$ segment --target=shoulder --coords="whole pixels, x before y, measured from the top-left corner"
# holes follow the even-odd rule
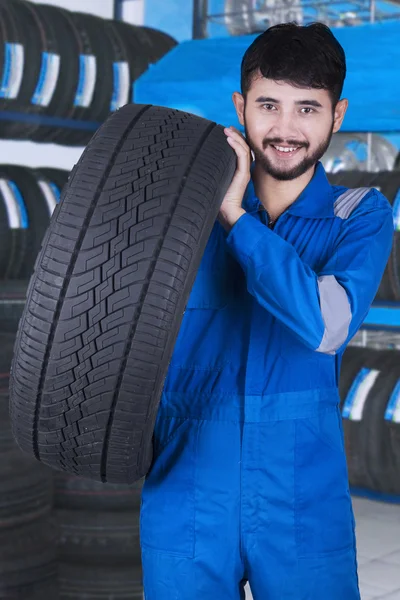
[[[386,215],[392,213],[392,208],[387,198],[376,188],[361,187],[359,188],[346,188],[342,186],[332,186],[334,198],[334,212],[336,217],[345,220],[363,215],[367,215],[370,213]]]

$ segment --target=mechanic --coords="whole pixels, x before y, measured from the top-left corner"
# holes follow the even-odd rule
[[[248,47],[241,64],[241,93],[234,92],[233,100],[245,137],[234,127],[225,129],[227,140],[237,155],[237,169],[209,238],[181,325],[163,391],[154,434],[154,459],[143,488],[140,526],[145,600],[243,600],[247,580],[255,600],[359,600],[354,519],[348,481],[338,389],[342,353],[364,320],[380,283],[391,249],[394,231],[392,210],[386,198],[376,189],[363,188],[352,190],[330,185],[320,159],[328,148],[333,133],[340,129],[349,101],[341,98],[346,71],[345,52],[328,27],[318,22],[304,27],[290,22],[267,29]]]

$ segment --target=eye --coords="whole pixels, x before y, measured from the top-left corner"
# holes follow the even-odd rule
[[[310,114],[314,112],[315,112],[313,108],[309,107],[305,107],[300,110],[302,111],[310,111],[302,114]]]
[[[265,108],[267,111],[271,111],[271,109],[275,109],[274,105],[270,104],[264,104],[263,103],[262,108]]]

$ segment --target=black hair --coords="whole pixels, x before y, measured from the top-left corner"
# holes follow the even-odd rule
[[[346,74],[346,60],[344,50],[329,28],[324,24],[317,22],[305,26],[301,26],[295,23],[287,23],[279,24],[268,29],[256,38],[246,51],[243,57],[241,65],[241,87],[242,93],[245,97],[256,75],[261,72],[262,76],[277,81],[282,81],[300,87],[307,87],[321,89],[325,89],[329,92],[334,108],[340,99]]]

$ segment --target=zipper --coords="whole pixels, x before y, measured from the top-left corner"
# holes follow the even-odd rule
[[[274,220],[272,220],[267,210],[261,205],[259,209],[259,211],[261,214],[261,219],[264,224],[267,225],[269,229],[273,230],[274,227],[278,219]]]

